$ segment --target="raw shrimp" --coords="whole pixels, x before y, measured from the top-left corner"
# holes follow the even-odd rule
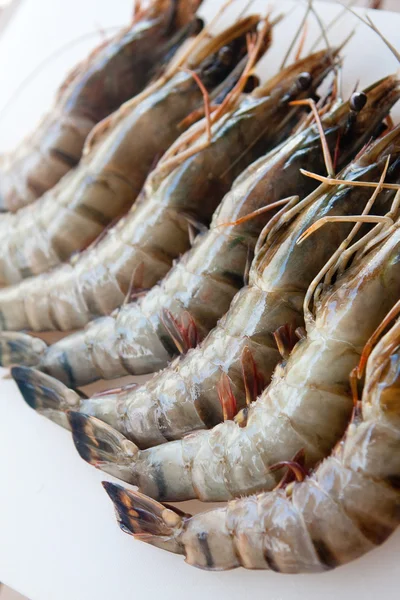
[[[179,69],[164,85],[148,95],[140,102],[129,102],[104,123],[98,125],[98,132],[91,142],[92,148],[76,169],[65,177],[38,201],[15,214],[4,215],[0,223],[0,241],[2,250],[0,260],[0,284],[15,283],[26,277],[43,272],[65,261],[75,252],[85,248],[115,219],[127,211],[137,197],[154,162],[176,139],[181,132],[179,125],[185,117],[203,103],[203,93],[196,81],[197,77],[206,89],[221,95],[224,89],[223,84],[232,85],[230,75],[242,61],[247,51],[246,34],[254,31],[260,20],[258,16],[251,16],[240,21],[211,40],[187,62],[195,72],[195,76]]]
[[[47,375],[26,367],[15,368],[13,374],[27,403],[41,413],[61,424],[68,426],[66,414],[70,409],[101,418],[140,447],[145,448],[182,438],[185,434],[195,430],[213,427],[223,419],[223,411],[218,396],[221,381],[227,381],[230,396],[235,398],[238,410],[246,404],[246,389],[260,391],[268,382],[279,359],[279,353],[272,333],[288,322],[295,327],[303,325],[303,303],[308,286],[350,230],[347,223],[331,223],[308,238],[300,245],[296,244],[297,239],[313,223],[325,215],[361,214],[370,196],[368,189],[342,185],[324,192],[316,191],[307,199],[310,204],[295,220],[275,236],[270,248],[266,250],[262,246],[253,263],[250,275],[250,285],[237,294],[226,316],[197,349],[192,350],[137,390],[126,389],[86,400]],[[342,174],[343,179],[353,180],[378,179],[390,154],[391,160],[387,179],[400,178],[400,126],[363,151]],[[89,460],[95,456],[100,443],[95,436],[99,427],[88,418],[86,426],[81,426],[75,415],[76,431],[75,438],[81,453]],[[111,445],[100,465],[105,469],[133,476],[132,465],[136,462],[122,452],[114,455]],[[183,445],[164,444],[164,452]],[[179,494],[180,490],[170,490],[166,482],[165,492]],[[384,210],[386,195],[392,192],[384,192],[381,201]],[[134,444],[126,443],[126,449],[135,448]],[[198,442],[193,442],[193,449],[202,438],[199,433]],[[182,495],[190,493],[191,488],[182,491]],[[88,435],[93,426],[94,436]],[[178,460],[173,452],[171,459]],[[150,468],[149,477],[154,475]]]
[[[144,496],[108,482],[102,483],[114,504],[121,528],[141,540],[170,551],[185,555],[187,563],[204,569],[221,570],[242,566],[251,569],[270,569],[284,573],[296,573],[325,571],[354,560],[383,543],[400,524],[400,392],[400,321],[397,321],[375,347],[367,363],[366,380],[361,402],[342,442],[337,445],[330,457],[322,462],[315,471],[304,480],[291,483],[285,488],[229,502],[227,506],[191,517]]]
[[[38,331],[52,329],[72,330],[81,327],[97,315],[108,314],[123,303],[129,290],[133,272],[134,289],[151,288],[171,268],[173,260],[190,247],[188,223],[192,220],[204,226],[208,225],[213,212],[238,173],[253,160],[287,135],[300,115],[299,107],[288,107],[288,101],[294,97],[304,97],[308,92],[303,87],[314,89],[332,67],[330,56],[324,50],[290,67],[247,98],[241,99],[239,109],[216,123],[211,142],[185,160],[163,179],[163,174],[170,160],[163,160],[147,181],[139,206],[134,208],[128,218],[110,231],[103,241],[84,254],[77,260],[41,277],[28,280],[21,285],[0,292],[0,308],[2,328],[10,330],[26,328]],[[308,68],[312,76],[299,78],[305,69]]]
[[[193,247],[175,266],[160,285],[154,288],[137,302],[127,304],[110,316],[94,321],[84,330],[67,337],[49,348],[43,341],[23,333],[4,333],[0,335],[0,364],[7,366],[12,364],[35,365],[71,387],[84,385],[98,378],[111,378],[131,374],[148,373],[166,366],[177,351],[165,324],[169,312],[169,321],[181,350],[186,350],[209,332],[226,312],[234,295],[242,286],[248,256],[253,250],[259,234],[273,212],[267,212],[253,219],[240,222],[241,217],[287,196],[297,193],[303,197],[315,187],[313,180],[300,176],[299,167],[311,164],[313,170],[322,172],[324,164],[317,127],[314,125],[291,138],[283,145],[251,165],[238,179],[216,212],[207,234],[199,236]],[[365,90],[368,101],[354,119],[354,96],[348,103],[339,103],[323,120],[327,143],[333,152],[340,137],[337,165],[343,167],[373,133],[387,108],[386,101],[391,86],[396,85],[391,77]],[[179,338],[178,326],[187,320],[187,343],[183,340],[186,329]],[[237,225],[223,226],[238,220]],[[347,129],[351,118],[351,131]],[[178,324],[175,328],[172,319]]]
[[[27,138],[12,152],[0,157],[0,210],[15,211],[33,201],[55,185],[69,170],[77,165],[81,157],[84,142],[94,125],[116,110],[121,104],[142,90],[161,66],[176,50],[193,28],[193,17],[201,1],[152,0],[136,17],[133,23],[97,49],[71,72],[59,90],[52,110],[42,119],[35,132]]]

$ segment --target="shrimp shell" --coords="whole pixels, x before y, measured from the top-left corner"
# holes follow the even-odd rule
[[[186,14],[171,0],[153,0],[140,17],[110,40],[102,44],[92,52],[88,58],[74,68],[62,85],[58,92],[55,103],[50,112],[41,120],[36,129],[13,151],[0,157],[0,210],[16,211],[31,203],[50,189],[72,168],[80,161],[85,140],[95,125],[116,110],[120,105],[143,89],[168,56],[172,55],[190,31],[192,18],[201,1],[192,2]]]
[[[292,484],[285,488],[229,502],[227,506],[191,517],[144,496],[108,482],[102,483],[115,506],[120,526],[124,531],[158,547],[185,555],[187,563],[207,570],[222,570],[241,566],[251,569],[269,569],[284,573],[305,573],[326,571],[356,559],[384,542],[400,523],[400,491],[398,483],[400,478],[400,321],[397,321],[377,345],[368,360],[365,385],[362,400],[362,416],[356,417],[350,424],[342,442],[336,446],[331,456],[320,464],[316,470],[302,482]]]

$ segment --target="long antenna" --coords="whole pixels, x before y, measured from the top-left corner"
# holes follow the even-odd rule
[[[350,6],[346,6],[341,0],[337,0],[339,4],[341,4],[345,9],[351,13],[358,19],[375,32],[382,40],[394,55],[400,64],[400,53],[395,47],[379,30],[368,15],[366,14],[364,19],[358,12],[353,10]]]
[[[351,7],[355,5],[356,4],[356,0],[352,0],[347,6],[343,6],[343,8],[325,27],[325,32],[330,30],[346,13],[349,7]],[[321,34],[315,41],[311,48],[310,47],[310,52],[312,52],[324,38],[323,33],[321,33]]]
[[[281,64],[280,65],[279,70],[282,70],[284,68],[286,64],[290,54],[297,40],[300,35],[302,30],[306,23],[308,15],[309,15],[310,11],[310,6],[308,6],[305,13],[293,38],[289,46],[287,51],[284,56]]]

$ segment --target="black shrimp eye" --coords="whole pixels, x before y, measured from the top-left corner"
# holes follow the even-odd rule
[[[260,80],[257,76],[253,75],[250,75],[246,83],[245,87],[243,91],[246,93],[250,93],[251,92],[257,87],[260,85]]]
[[[312,78],[309,72],[302,72],[304,73],[300,73],[297,79],[297,85],[300,91],[301,90],[306,91],[311,86]]]
[[[231,63],[233,54],[231,47],[225,46],[219,50],[218,55],[218,59],[222,62],[220,63],[228,65]]]
[[[197,16],[193,23],[191,30],[192,31],[192,35],[198,35],[204,28],[204,20],[198,17]]]
[[[353,93],[350,99],[350,108],[355,112],[360,112],[364,107],[367,101],[367,95],[363,92],[357,92]]]

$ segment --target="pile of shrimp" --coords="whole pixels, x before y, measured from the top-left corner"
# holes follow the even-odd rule
[[[5,287],[0,294],[0,364],[8,367],[27,405],[70,432],[77,451],[86,462],[138,488],[134,490],[104,481],[122,529],[140,540],[186,557],[186,563],[205,569],[270,569],[285,573],[321,572],[356,559],[380,544],[400,525],[400,125],[394,125],[389,112],[400,98],[400,77],[393,73],[342,100],[338,84],[342,46],[313,52],[301,59],[304,22],[313,8],[311,1],[298,32],[300,47],[292,64],[286,65],[288,53],[277,75],[263,83],[256,78],[254,69],[271,45],[277,18],[239,15],[237,22],[213,37],[208,26],[167,65],[181,43],[199,27],[195,14],[200,2],[154,0],[140,6],[131,27],[95,53],[71,75],[59,93],[57,108],[31,139],[53,159],[67,153],[69,119],[80,119],[68,98],[75,97],[77,107],[91,97],[92,69],[115,70],[121,51],[134,73],[112,101],[104,89],[108,113],[93,110],[68,174],[46,178],[47,160],[41,174],[31,140],[9,157],[0,195],[9,207],[23,205],[49,190],[29,207],[0,219],[0,278]],[[79,388],[96,380],[151,373],[155,374],[143,386],[132,383],[87,397]],[[226,506],[191,516],[163,503],[191,500],[227,502]],[[23,330],[38,331],[79,329],[51,346]],[[96,126],[82,147],[90,128],[132,94],[138,94]],[[36,140],[54,140],[54,126],[63,132],[51,148]],[[45,227],[44,215],[65,211]],[[128,214],[113,225],[113,221],[131,206]],[[331,86],[319,87],[333,73]],[[381,36],[399,60],[398,52]],[[34,238],[20,240],[30,230]],[[379,33],[368,17],[365,23]]]

